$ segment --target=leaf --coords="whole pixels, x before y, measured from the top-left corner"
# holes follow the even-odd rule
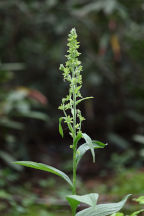
[[[108,146],[107,142],[105,145],[103,142],[96,140],[92,140],[92,143],[96,146],[98,147],[96,148],[104,148],[107,144]]]
[[[141,196],[135,199],[132,199],[135,201],[139,203],[140,204],[144,204],[144,196]]]
[[[67,196],[68,203],[70,200],[74,200],[80,203],[84,203],[90,206],[96,206],[97,201],[99,196],[97,193],[89,193],[91,194],[81,195],[71,195]]]
[[[81,102],[85,100],[91,99],[95,97],[86,97],[81,99],[80,99],[76,102],[76,106],[77,105]]]
[[[89,216],[87,215],[92,216],[105,216],[110,215],[119,211],[124,205],[130,195],[127,195],[123,200],[117,203],[104,204],[100,204],[93,207],[88,208],[77,213],[76,216]]]
[[[92,156],[93,158],[93,162],[95,162],[95,156],[94,147],[93,143],[91,139],[86,133],[82,133],[83,137],[84,138],[86,142],[89,147],[89,148],[91,151]]]
[[[89,150],[90,150],[90,148],[88,144],[86,143],[85,143],[81,145],[77,150],[76,154],[77,166],[79,162],[85,153]],[[94,148],[95,149],[99,148],[103,148],[108,144],[105,144],[99,141],[92,140],[92,141]]]
[[[63,139],[63,129],[61,123],[63,119],[63,117],[60,117],[59,120],[59,132]]]
[[[77,195],[70,195],[66,197],[71,207],[73,213],[74,213],[77,207],[80,203],[84,203],[89,205],[91,206],[95,206],[99,195],[96,193],[90,193],[92,194],[81,195],[83,196]]]
[[[76,146],[77,146],[77,144],[82,137],[82,133],[80,132],[79,132],[74,140],[74,141],[73,145]]]
[[[63,172],[51,166],[40,163],[38,163],[30,161],[17,161],[12,163],[20,165],[27,167],[33,168],[36,169],[41,170],[52,173],[58,176],[59,176],[69,183],[72,188],[73,185],[69,177]]]
[[[142,209],[140,210],[135,212],[130,215],[131,216],[137,216],[139,213],[144,212],[144,209]]]
[[[70,198],[72,197],[67,196],[66,199],[68,200],[69,204],[71,207],[72,211],[72,215],[75,215],[77,207],[80,203],[78,200],[72,199]]]

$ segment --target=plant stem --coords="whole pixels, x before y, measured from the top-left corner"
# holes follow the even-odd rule
[[[74,144],[74,142],[76,135],[76,126],[75,128],[76,124],[76,97],[75,93],[73,93],[74,103],[73,109],[74,113],[73,129],[74,133],[73,136],[73,187],[72,194],[75,195],[76,193],[76,154],[77,146],[78,145]],[[73,216],[75,216],[76,212],[76,207],[74,210],[73,208],[72,215]]]
[[[73,149],[73,192],[72,190],[73,195],[76,194],[76,146],[74,146]]]
[[[75,194],[76,194],[76,153],[77,147],[75,143],[74,145],[74,141],[76,137],[76,98],[75,89],[76,87],[74,83],[73,88],[73,188],[72,193]],[[75,72],[73,68],[72,78],[73,77],[74,78],[75,76]]]

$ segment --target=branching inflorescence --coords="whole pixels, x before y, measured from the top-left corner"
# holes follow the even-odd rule
[[[65,66],[62,63],[60,66],[60,70],[64,72],[63,73],[64,81],[67,81],[69,84],[69,93],[66,97],[62,99],[62,104],[58,108],[64,112],[64,121],[68,126],[70,130],[70,133],[72,137],[76,135],[77,135],[78,132],[81,132],[81,125],[83,120],[85,120],[85,119],[82,115],[80,110],[75,107],[84,99],[81,94],[80,90],[82,86],[82,77],[81,73],[82,69],[81,60],[80,62],[78,58],[80,54],[80,52],[78,52],[79,44],[77,40],[77,34],[75,28],[73,28],[70,33],[68,39],[68,44],[67,44],[69,48],[67,52],[68,53],[66,56],[67,60]],[[71,111],[67,113],[67,111]]]

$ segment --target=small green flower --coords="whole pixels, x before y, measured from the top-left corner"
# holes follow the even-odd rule
[[[72,123],[73,121],[72,117],[69,116],[69,114],[66,118],[65,116],[65,121],[63,122],[68,123]]]

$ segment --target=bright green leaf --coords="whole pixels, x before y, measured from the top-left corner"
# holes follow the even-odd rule
[[[80,203],[84,203],[89,205],[90,206],[95,206],[97,202],[98,197],[99,195],[95,193],[90,193],[92,194],[81,195],[83,196],[77,195],[70,195],[66,197],[71,207],[73,213],[74,213],[77,207]]]
[[[32,168],[45,171],[48,172],[49,172],[61,177],[62,178],[70,184],[70,186],[74,186],[73,185],[69,177],[63,172],[51,166],[40,163],[38,163],[30,161],[17,161],[13,163],[16,164],[21,165],[23,166]]]
[[[67,200],[69,201],[70,200],[74,200],[79,202],[80,203],[84,203],[90,206],[96,206],[97,201],[99,196],[97,193],[89,193],[91,194],[81,195],[71,195],[67,196]]]
[[[119,211],[124,205],[130,195],[127,195],[123,200],[117,203],[103,204],[96,205],[95,207],[91,207],[83,210],[77,213],[76,216],[89,216],[87,215],[92,216],[105,216],[110,215]]]
[[[94,147],[93,143],[91,139],[86,133],[82,133],[83,137],[85,140],[91,151],[91,152],[93,158],[93,162],[95,162],[95,156]]]
[[[76,154],[77,166],[79,162],[85,153],[89,150],[90,150],[90,148],[88,144],[86,143],[85,143],[81,145],[77,150]],[[107,144],[105,144],[99,141],[94,141],[96,140],[92,141],[94,149],[100,148],[104,148]]]
[[[132,200],[134,200],[140,204],[144,204],[144,196],[141,196],[135,199]]]
[[[60,117],[59,120],[59,132],[62,137],[63,137],[63,129],[61,123],[63,119],[63,117]]]
[[[76,211],[77,208],[80,203],[78,200],[73,199],[69,196],[66,197],[67,201],[68,200],[70,207],[71,205],[72,215],[75,215]]]
[[[107,144],[108,146],[107,142],[106,144],[100,141],[96,140],[92,140],[92,143],[96,146],[94,147],[100,148],[104,148]]]

